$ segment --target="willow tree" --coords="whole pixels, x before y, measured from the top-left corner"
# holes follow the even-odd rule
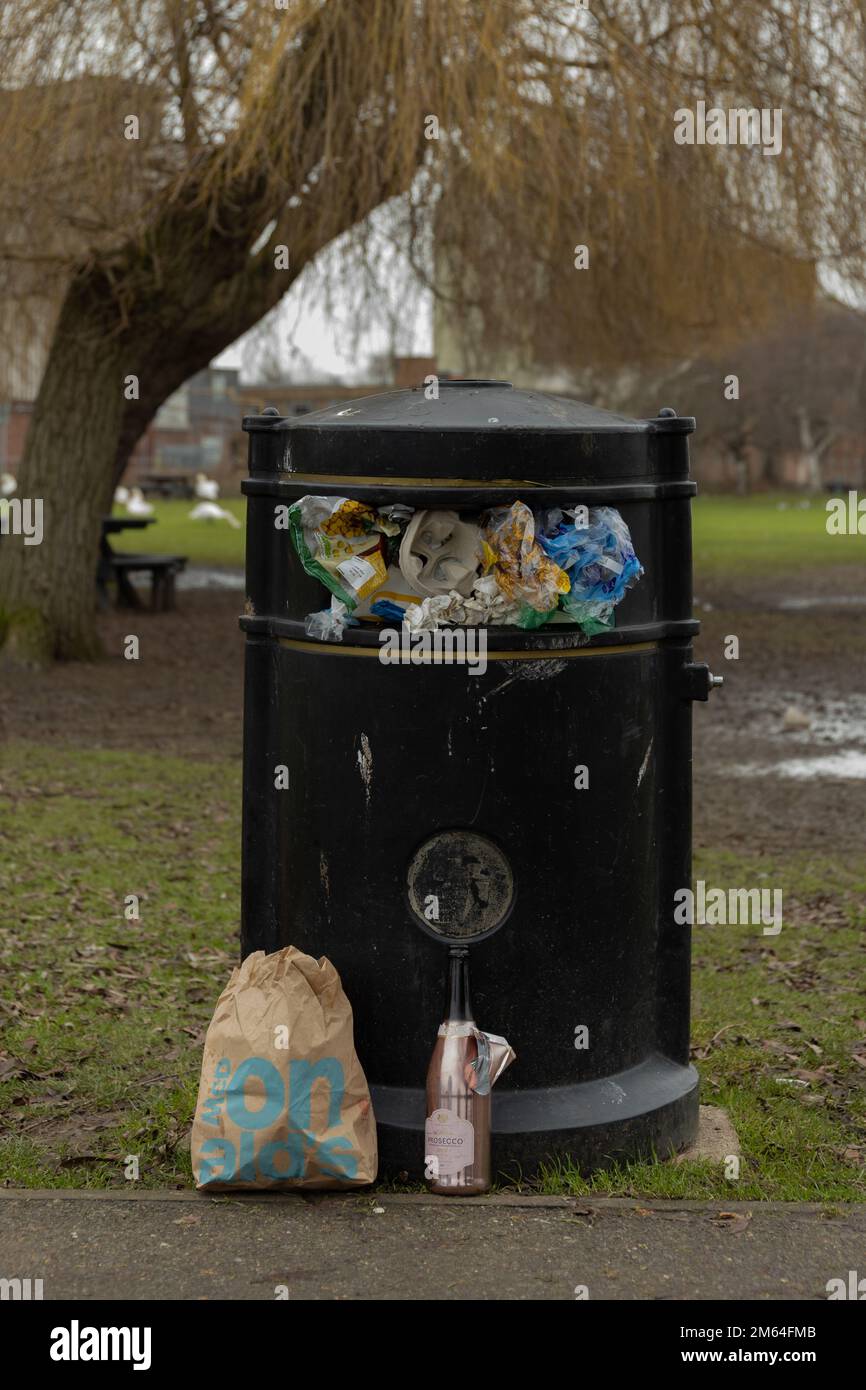
[[[0,304],[6,345],[46,342],[46,356],[19,479],[20,495],[45,500],[45,540],[37,547],[5,535],[0,546],[0,606],[7,656],[27,660],[94,655],[93,574],[100,522],[132,447],[167,396],[272,308],[306,266],[336,238],[360,271],[369,266],[368,218],[388,204],[393,231],[422,275],[434,280],[452,325],[479,352],[546,360],[619,358],[663,341],[669,352],[767,316],[777,301],[811,297],[820,261],[833,261],[853,283],[862,269],[857,204],[862,181],[863,23],[854,3],[743,4],[720,13],[710,0],[591,0],[591,11],[568,0],[103,0],[7,0],[0,18],[0,192],[6,215],[0,238]],[[786,135],[781,152],[676,144],[674,111],[697,104],[782,108]],[[589,269],[577,269],[576,246],[588,247]]]
[[[470,372],[503,355],[514,369],[601,369],[603,373],[628,364],[669,371],[676,360],[730,348],[821,299],[821,286],[862,296],[866,271],[863,213],[866,172],[866,9],[852,0],[719,4],[714,0],[589,0],[590,14],[579,9],[567,43],[553,25],[537,25],[526,48],[528,104],[500,113],[487,148],[474,144],[454,167],[436,208],[435,229],[440,291],[439,320],[461,368]],[[550,185],[550,162],[565,174]]]

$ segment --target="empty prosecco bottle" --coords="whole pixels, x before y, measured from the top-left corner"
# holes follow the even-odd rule
[[[490,1120],[491,1114],[491,1088],[479,1065],[479,1051],[486,1048],[486,1038],[475,1025],[469,995],[469,954],[466,948],[454,947],[449,950],[448,990],[446,1011],[429,1064],[426,1083],[425,1176],[431,1192],[443,1195],[474,1195],[488,1191],[491,1184]]]

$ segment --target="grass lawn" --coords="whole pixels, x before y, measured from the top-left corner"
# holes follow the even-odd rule
[[[138,1154],[142,1184],[154,1187],[191,1182],[187,1134],[195,1103],[203,1032],[237,951],[240,769],[237,761],[207,761],[19,743],[6,748],[0,775],[0,898],[3,902],[0,989],[5,1055],[0,1061],[0,1176],[9,1186],[107,1186],[121,1184],[126,1155]],[[754,928],[696,928],[694,1038],[704,1100],[728,1108],[745,1151],[742,1177],[734,1184],[709,1165],[637,1165],[585,1181],[566,1169],[546,1175],[544,1191],[839,1201],[866,1197],[862,1162],[866,1143],[866,1025],[862,995],[862,930],[866,922],[866,872],[832,859],[779,863],[720,854],[701,857],[694,872],[711,882],[760,883],[762,875],[785,884],[786,916],[800,917],[794,929],[769,939]],[[140,896],[140,921],[125,919],[124,898]]]
[[[727,1110],[738,1134],[744,1157],[738,1182],[727,1181],[718,1167],[709,1163],[635,1165],[595,1176],[588,1182],[566,1168],[548,1174],[542,1189],[548,1192],[650,1194],[660,1197],[833,1201],[866,1199],[866,1005],[863,994],[866,864],[813,856],[775,861],[765,854],[704,853],[695,855],[694,875],[712,884],[784,884],[784,928],[778,937],[763,937],[759,928],[746,926],[693,928],[693,1060],[701,1076],[701,1100]]]
[[[149,1187],[191,1183],[188,1143],[205,1027],[237,954],[239,914],[240,761],[16,741],[0,750],[0,1002],[0,1182],[26,1186],[108,1186],[121,1184],[126,1156],[139,1155],[141,1183]],[[637,1194],[649,1196],[822,1200],[866,1199],[866,1006],[862,993],[866,864],[839,853],[776,856],[748,847],[734,855],[718,849],[697,856],[694,876],[722,884],[782,884],[786,924],[779,937],[763,937],[758,928],[695,928],[693,1040],[704,1100],[728,1108],[745,1152],[741,1178],[734,1183],[709,1164],[640,1164],[585,1180],[566,1168],[547,1173],[541,1186],[549,1192]],[[823,497],[803,509],[790,495],[744,499],[704,496],[694,505],[696,577],[806,575],[866,559],[866,538],[827,536]],[[192,502],[155,502],[156,526],[116,537],[117,547],[183,553],[196,565],[242,566],[245,531],[187,519]],[[801,661],[820,662],[817,632],[804,624]],[[127,919],[123,904],[130,893],[140,897],[140,919]],[[220,502],[242,520],[245,503],[237,499]]]
[[[133,753],[14,745],[5,749],[0,772],[2,799],[0,893],[4,902],[0,999],[7,1061],[0,1066],[0,1175],[10,1185],[105,1186],[118,1181],[126,1154],[141,1154],[142,1182],[159,1186],[189,1177],[189,1160],[182,1143],[194,1108],[203,1033],[219,991],[237,957],[240,764],[192,761]],[[140,920],[126,920],[123,901],[130,893],[140,896]],[[41,1131],[38,1145],[27,1136],[33,1126]]]
[[[866,555],[866,536],[830,536],[826,530],[825,497],[811,498],[790,494],[763,495],[742,499],[726,496],[699,496],[693,506],[695,567],[698,580],[727,574],[766,574],[863,562]],[[124,532],[114,540],[115,549],[187,554],[192,565],[244,566],[244,530],[235,530],[224,522],[192,522],[187,515],[195,503],[173,500],[154,502],[156,524],[143,533]],[[219,501],[243,522],[246,502],[241,498]]]
[[[191,565],[244,567],[246,499],[242,498],[219,499],[218,505],[233,514],[241,523],[241,529],[235,529],[226,521],[191,521],[188,514],[196,504],[195,500],[153,500],[155,524],[142,531],[125,531],[111,537],[112,549],[119,552],[145,551],[156,554],[178,554],[187,556]],[[126,516],[125,508],[114,506],[114,516]]]
[[[829,535],[826,529],[826,498],[787,494],[763,495],[742,499],[728,496],[698,496],[693,505],[694,543],[694,562],[697,579],[748,574],[763,577],[846,564],[863,564],[866,559],[866,535]]]

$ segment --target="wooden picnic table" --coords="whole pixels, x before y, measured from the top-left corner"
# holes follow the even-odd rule
[[[127,574],[115,568],[114,563],[115,555],[107,536],[127,530],[141,530],[154,523],[155,518],[125,517],[113,515],[101,518],[100,561],[97,576],[97,584],[100,606],[108,608],[108,581],[112,578],[116,578],[118,586],[118,606],[138,607],[138,598]]]
[[[108,534],[114,534],[127,529],[142,529],[155,523],[156,517],[137,517],[112,515],[103,518],[101,523],[103,541],[107,545],[106,538]]]
[[[117,584],[117,607],[141,608],[141,602],[129,575],[135,572],[149,572],[151,576],[151,609],[167,611],[174,608],[174,582],[176,574],[186,566],[186,557],[115,552],[108,541],[108,536],[127,530],[142,530],[155,522],[156,518],[112,516],[102,518],[99,562],[97,574],[97,589],[101,606],[108,607],[108,581],[113,578]]]

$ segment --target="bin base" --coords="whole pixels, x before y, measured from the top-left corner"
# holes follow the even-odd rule
[[[567,1159],[584,1173],[611,1166],[614,1162],[644,1158],[666,1158],[695,1140],[698,1125],[699,1079],[695,1069],[656,1054],[636,1066],[614,1075],[568,1086],[520,1090],[496,1088],[493,1098],[492,1160],[495,1179],[512,1176],[532,1177],[541,1163]],[[394,1178],[405,1173],[412,1182],[423,1178],[425,1094],[424,1090],[372,1085],[371,1092],[378,1130],[380,1178]]]

